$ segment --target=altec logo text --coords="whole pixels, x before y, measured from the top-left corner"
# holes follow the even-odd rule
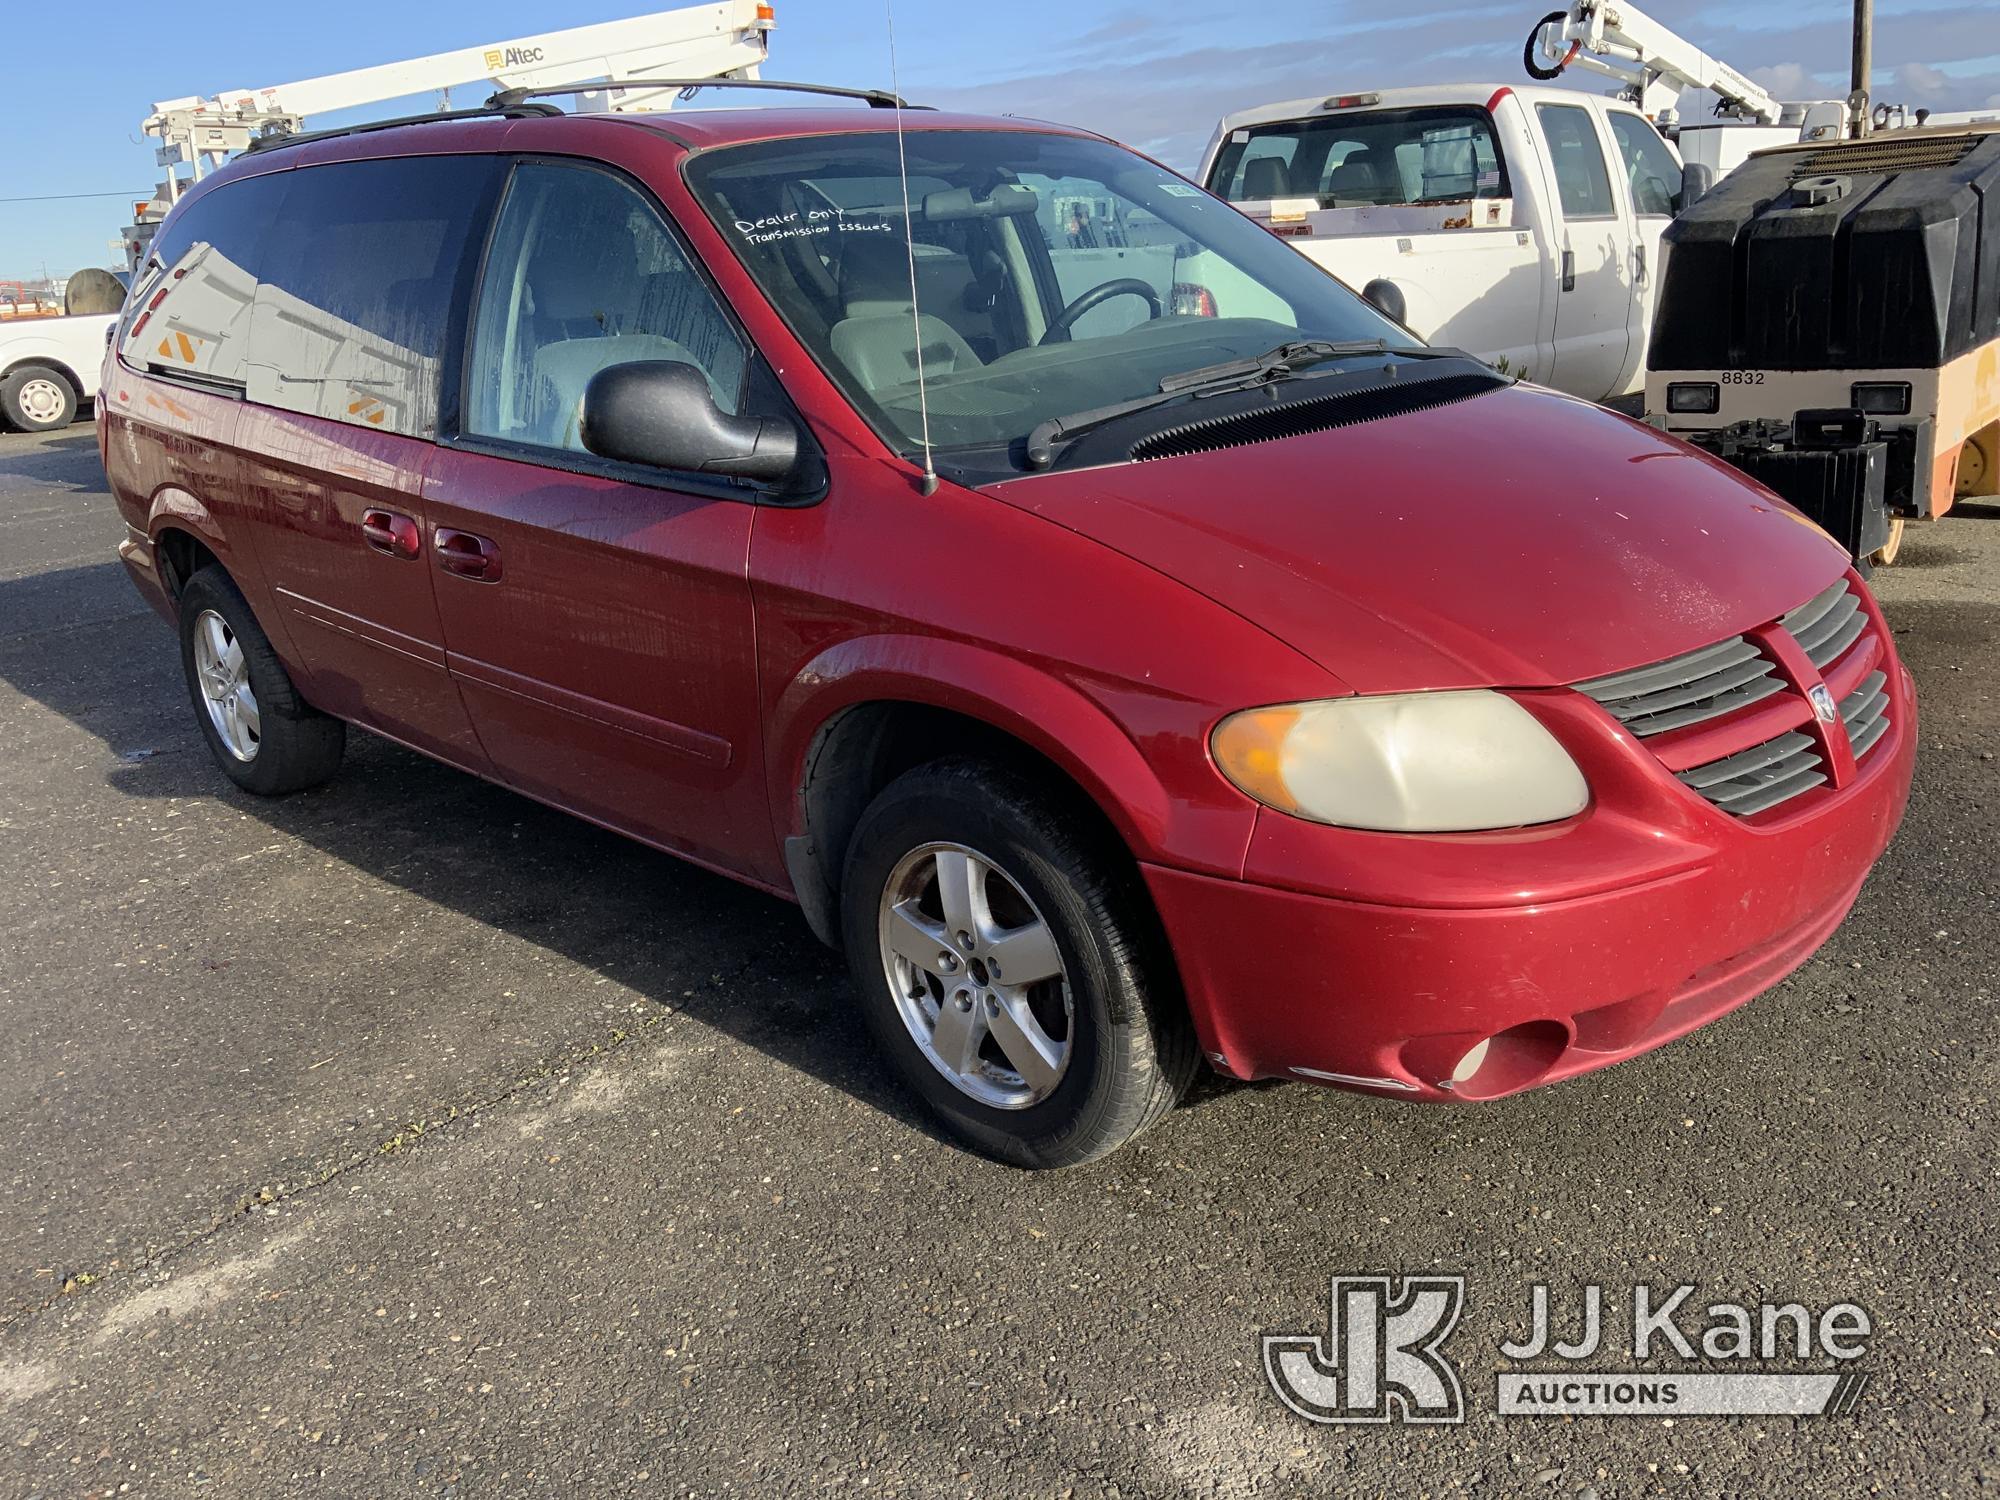
[[[1550,1287],[1538,1283],[1529,1288],[1527,1336],[1498,1344],[1503,1359],[1542,1367],[1496,1371],[1496,1409],[1508,1416],[1721,1415],[1843,1415],[1857,1405],[1867,1376],[1837,1366],[1864,1356],[1874,1326],[1865,1308],[1845,1301],[1816,1313],[1797,1302],[1693,1304],[1695,1286],[1686,1283],[1663,1292],[1644,1284],[1632,1288],[1626,1355],[1639,1369],[1582,1369],[1575,1366],[1605,1349],[1605,1295],[1595,1283],[1578,1289],[1572,1339],[1559,1337]],[[1466,1303],[1463,1276],[1334,1276],[1327,1333],[1266,1335],[1261,1341],[1266,1378],[1282,1402],[1308,1420],[1324,1423],[1462,1423],[1467,1407],[1457,1363],[1444,1351]],[[1810,1360],[1835,1362],[1831,1371],[1773,1368]],[[1711,1368],[1683,1369],[1677,1362],[1699,1360]]]
[[[491,47],[483,50],[483,64],[491,73],[536,65],[543,61],[545,56],[544,49],[538,46],[509,45],[502,47]]]

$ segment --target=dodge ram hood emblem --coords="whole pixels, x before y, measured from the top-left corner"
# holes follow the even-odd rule
[[[1828,687],[1823,682],[1812,686],[1808,693],[1808,697],[1817,718],[1823,724],[1832,725],[1839,721],[1839,709]]]

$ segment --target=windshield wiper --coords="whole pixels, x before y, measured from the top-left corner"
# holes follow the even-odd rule
[[[1382,339],[1352,340],[1310,340],[1292,340],[1257,355],[1180,372],[1161,379],[1155,393],[1079,413],[1044,420],[1031,430],[1026,441],[1026,459],[1031,468],[1047,468],[1054,462],[1054,444],[1115,419],[1159,406],[1191,393],[1217,394],[1275,382],[1311,365],[1329,360],[1370,355],[1391,355],[1408,358],[1471,358],[1459,349],[1437,346],[1391,347]]]
[[[1159,392],[1169,394],[1238,378],[1281,372],[1290,372],[1324,360],[1389,352],[1383,339],[1362,340],[1293,340],[1279,345],[1261,354],[1198,368],[1166,377],[1159,382]]]

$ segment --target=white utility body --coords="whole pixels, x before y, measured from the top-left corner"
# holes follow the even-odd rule
[[[1636,107],[1567,89],[1496,84],[1454,84],[1292,100],[1226,116],[1208,147],[1201,170],[1203,183],[1431,342],[1460,347],[1524,377],[1598,402],[1640,390],[1662,235],[1682,192],[1681,159]]]

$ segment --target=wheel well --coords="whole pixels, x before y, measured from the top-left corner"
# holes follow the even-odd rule
[[[1100,806],[1062,767],[1014,735],[973,717],[928,705],[896,701],[878,701],[848,707],[819,729],[807,754],[798,794],[804,835],[787,840],[785,853],[792,880],[811,927],[822,940],[837,947],[839,888],[849,845],[867,807],[887,785],[909,769],[946,756],[976,756],[998,762],[1030,775],[1099,833],[1108,853],[1129,862],[1131,853]]]
[[[60,376],[68,383],[77,402],[81,405],[83,385],[79,377],[59,359],[40,355],[30,355],[17,360],[0,373],[0,379],[10,378],[18,371],[27,367],[40,367]]]
[[[201,568],[219,564],[213,553],[202,543],[190,534],[177,528],[167,528],[155,540],[156,555],[160,561],[163,580],[172,596],[177,598],[187,582]]]

